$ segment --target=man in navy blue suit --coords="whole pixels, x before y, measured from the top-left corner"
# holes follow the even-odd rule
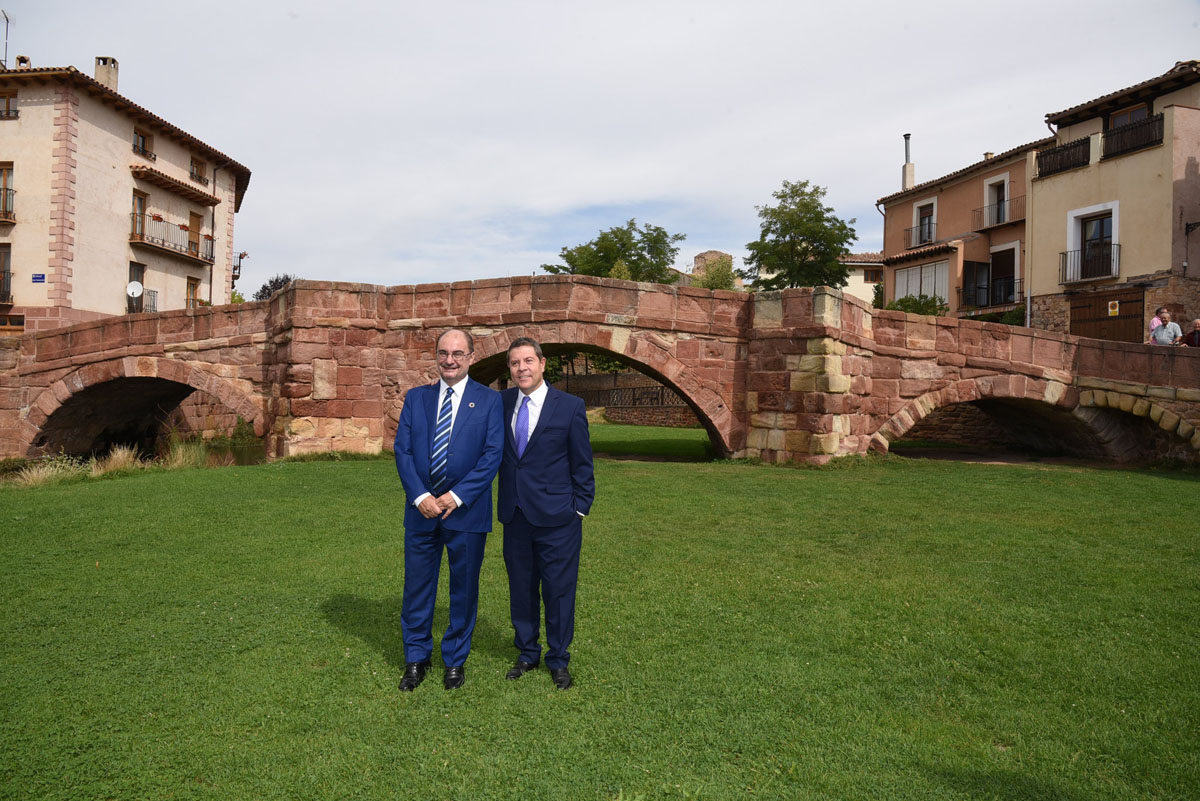
[[[449,621],[440,646],[445,669],[443,686],[448,690],[462,687],[478,606],[478,584],[487,534],[493,525],[491,484],[500,463],[504,437],[500,394],[470,379],[467,371],[473,359],[473,339],[467,331],[453,329],[443,332],[436,344],[437,384],[414,387],[405,396],[394,443],[396,465],[405,493],[405,571],[401,622],[406,664],[399,690],[412,692],[423,680],[431,664],[433,615],[443,547],[449,557]]]
[[[514,340],[508,350],[510,375],[516,386],[503,392],[505,442],[500,470],[498,518],[504,525],[503,553],[509,579],[511,616],[518,658],[505,677],[514,680],[538,666],[541,656],[539,637],[542,604],[545,609],[546,649],[545,662],[555,686],[565,691],[572,685],[568,648],[573,638],[576,589],[582,536],[582,518],[589,512],[594,496],[593,462],[584,401],[551,387],[542,380],[546,362],[538,341],[524,337]]]

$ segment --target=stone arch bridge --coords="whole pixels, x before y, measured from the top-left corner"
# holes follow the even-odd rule
[[[471,374],[486,382],[505,374],[504,355],[511,340],[528,334],[543,342],[547,351],[584,350],[614,355],[675,389],[696,412],[721,455],[819,462],[838,456],[881,450],[919,426],[988,424],[993,434],[1009,441],[1124,461],[1167,456],[1195,460],[1200,438],[1200,351],[1101,341],[1003,325],[881,311],[828,287],[748,294],[575,276],[546,276],[393,287],[299,280],[265,302],[122,316],[0,340],[0,457],[95,451],[115,442],[142,441],[184,404],[197,427],[221,427],[240,416],[252,423],[274,457],[323,450],[377,451],[389,448],[406,388],[434,379],[435,337],[448,326],[465,327],[475,336],[477,358]],[[950,412],[967,409],[975,416],[966,423]]]

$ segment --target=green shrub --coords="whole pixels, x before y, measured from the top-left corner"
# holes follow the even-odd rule
[[[949,308],[946,302],[939,296],[929,296],[923,294],[915,296],[908,295],[888,303],[885,308],[891,310],[897,310],[909,313],[930,316],[943,316],[948,314]]]

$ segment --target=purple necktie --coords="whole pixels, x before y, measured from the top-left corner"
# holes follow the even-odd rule
[[[528,410],[529,396],[523,394],[522,402],[517,414],[515,426],[515,441],[518,458],[522,457],[529,437],[529,421]]]

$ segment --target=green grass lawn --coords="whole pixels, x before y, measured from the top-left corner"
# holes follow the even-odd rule
[[[590,425],[590,438],[594,452],[618,458],[623,457],[653,458],[669,461],[705,461],[713,458],[713,449],[706,431],[701,428],[680,428],[601,423]]]
[[[387,461],[299,463],[167,472],[26,490],[0,486],[0,595],[5,611],[0,627],[0,797],[15,799],[1020,799],[1186,799],[1200,795],[1200,501],[1197,474],[886,460],[822,471],[721,463],[597,462],[598,503],[585,525],[572,691],[555,691],[544,669],[511,683],[502,678],[513,657],[499,529],[489,539],[482,579],[480,618],[464,690],[449,694],[440,687],[440,664],[416,693],[399,694],[402,545],[400,484]],[[444,582],[435,629],[446,623]]]

